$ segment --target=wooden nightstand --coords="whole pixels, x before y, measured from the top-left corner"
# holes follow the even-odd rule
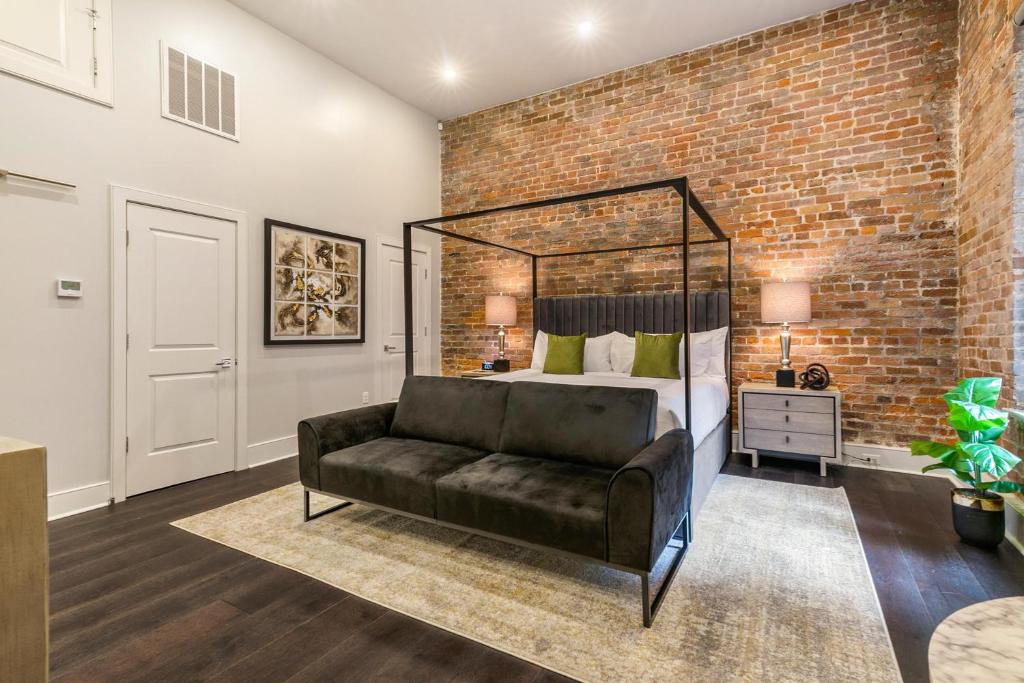
[[[832,389],[819,391],[780,387],[769,384],[745,383],[739,387],[739,451],[752,454],[752,467],[758,467],[759,453],[799,459],[819,459],[821,476],[825,476],[827,463],[838,464],[842,462],[841,393]]]
[[[503,373],[498,373],[493,371],[481,370],[473,370],[471,371],[466,371],[460,372],[460,377],[465,378],[476,378],[489,377]]]

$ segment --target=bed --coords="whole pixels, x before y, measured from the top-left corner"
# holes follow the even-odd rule
[[[685,427],[685,387],[682,380],[640,377],[635,377],[613,372],[589,372],[582,375],[560,375],[544,374],[541,370],[523,369],[488,377],[495,381],[523,381],[580,385],[637,388],[649,388],[656,391],[659,398],[655,438],[672,429]],[[727,383],[724,377],[699,376],[694,378],[691,387],[693,398],[693,427],[691,431],[695,446],[699,446],[727,414],[729,400]]]
[[[684,379],[677,385],[660,386],[659,413],[663,426],[682,417],[682,425],[698,438],[695,450],[690,514],[698,514],[731,447],[731,415],[730,302],[732,286],[732,242],[694,192],[686,175],[633,185],[588,191],[488,208],[482,208],[403,223],[404,341],[406,376],[415,375],[413,232],[418,230],[512,253],[530,260],[534,330],[557,335],[575,335],[586,332],[589,339],[617,331],[630,337],[638,330],[648,333],[711,332],[725,328],[725,335],[711,334],[717,345],[725,341],[724,358],[716,351],[718,362],[714,374],[724,376],[726,407],[721,419],[721,401],[715,410],[705,410],[703,393],[720,396],[720,389],[695,381],[688,362],[683,368]],[[609,246],[604,233],[598,245],[587,248],[589,233],[579,235],[583,248],[555,243],[535,242],[511,235],[513,244],[492,242],[480,235],[461,234],[453,225],[464,220],[573,205],[582,218],[605,213],[586,208],[588,203],[650,192],[667,193],[670,204],[679,211],[679,234],[654,244],[636,240],[638,231],[622,226],[623,237],[633,237],[628,244]],[[682,292],[602,296],[539,297],[539,266],[555,259],[617,253],[626,253],[679,248]],[[725,248],[725,261],[722,276],[724,291],[694,292],[690,282],[691,247],[716,244]],[[645,625],[654,617],[689,544],[692,524],[684,535],[672,537],[682,541],[659,589],[648,603],[648,586],[644,582]],[[612,337],[613,369],[623,370],[620,377],[585,376],[575,382],[626,382],[625,364],[614,364],[616,344],[623,349],[623,338]],[[539,378],[534,374],[521,373],[502,378],[505,382]],[[691,229],[691,213],[706,229],[696,236]],[[698,282],[707,283],[711,275],[703,269]],[[680,411],[677,388],[682,385],[683,404]],[[706,358],[701,348],[700,359]]]
[[[534,298],[534,330],[559,335],[587,334],[592,338],[616,331],[632,336],[637,330],[650,333],[669,333],[683,330],[685,293],[671,292],[650,294],[570,296]],[[726,343],[725,377],[701,376],[691,378],[691,431],[695,447],[692,510],[696,517],[731,447],[731,407],[729,347]],[[489,378],[495,381],[523,381],[605,386],[652,388],[658,393],[657,436],[671,429],[686,426],[686,393],[684,380],[637,378],[620,373],[592,372],[581,375],[552,375],[533,369],[519,370]],[[727,290],[690,294],[690,332],[710,331],[729,325],[729,296]]]

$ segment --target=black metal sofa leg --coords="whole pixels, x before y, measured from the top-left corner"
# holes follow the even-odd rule
[[[310,514],[310,492],[308,489],[304,489],[303,493],[304,505],[303,521],[307,522],[335,511],[353,504],[350,502],[343,502],[339,504],[313,514]]]
[[[671,586],[680,565],[688,550],[692,537],[691,516],[689,510],[680,525],[673,534],[668,547],[677,550],[665,578],[652,600],[650,594],[650,572],[641,573],[641,586],[644,627],[650,628],[664,598]],[[682,540],[682,546],[671,546],[671,540]],[[680,528],[684,530],[679,536]]]

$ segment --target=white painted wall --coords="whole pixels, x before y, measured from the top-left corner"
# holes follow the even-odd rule
[[[108,499],[109,441],[109,183],[113,183],[245,211],[249,220],[249,438],[252,463],[293,452],[295,424],[302,417],[359,405],[362,391],[376,392],[377,328],[377,235],[400,237],[402,221],[439,213],[439,146],[435,120],[304,47],[223,0],[119,0],[114,3],[115,107],[111,109],[0,73],[0,167],[78,183],[78,191],[64,195],[41,186],[0,181],[0,433],[47,445],[52,515],[78,509]],[[265,349],[262,344],[262,223],[266,216],[367,238],[367,344]],[[239,76],[241,143],[235,143],[160,117],[159,41],[163,40]],[[59,276],[82,278],[85,295],[81,300],[57,300],[53,282]]]

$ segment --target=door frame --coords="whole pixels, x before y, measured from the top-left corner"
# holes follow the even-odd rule
[[[235,383],[235,471],[248,469],[247,442],[248,260],[249,239],[246,212],[112,184],[110,188],[111,308],[110,369],[110,497],[115,503],[126,500],[127,451],[124,446],[127,438],[127,347],[122,343],[127,334],[127,252],[128,206],[134,204],[234,222],[236,226],[235,255],[236,276]]]
[[[385,322],[387,310],[384,296],[387,273],[381,266],[381,260],[385,252],[384,248],[389,247],[402,250],[402,240],[386,236],[378,236],[375,263],[377,272],[377,282],[378,300],[377,309],[379,324],[375,334],[382,328]],[[440,332],[440,320],[435,320],[435,307],[440,297],[440,289],[435,290],[434,264],[431,246],[415,242],[412,249],[425,255],[428,266],[428,272],[433,276],[428,278],[428,330]],[[387,354],[383,349],[380,337],[374,339],[376,346],[374,354],[376,373],[375,389],[377,402],[383,401],[385,392],[383,366]],[[431,372],[436,371],[432,360]],[[439,340],[432,340],[432,344],[438,344]],[[435,355],[432,349],[430,355],[432,359]]]

